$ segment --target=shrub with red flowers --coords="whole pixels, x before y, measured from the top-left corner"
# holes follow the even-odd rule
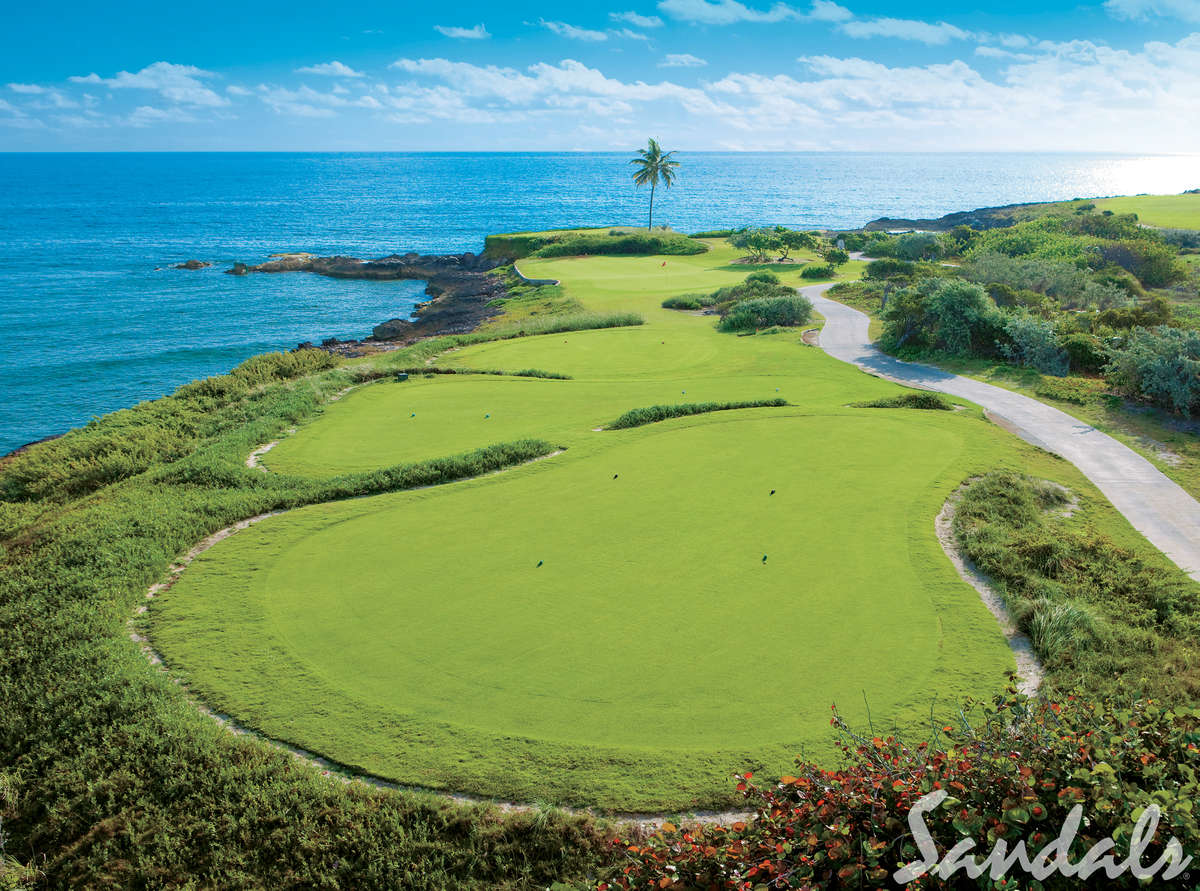
[[[975,841],[968,855],[981,862],[1001,839],[1010,853],[1023,841],[1030,860],[1059,835],[1072,807],[1082,805],[1083,817],[1068,851],[1070,863],[1078,863],[1092,846],[1110,837],[1116,845],[1110,855],[1118,863],[1128,855],[1135,822],[1152,803],[1162,811],[1157,831],[1139,859],[1148,868],[1162,855],[1170,837],[1178,838],[1183,853],[1200,857],[1200,829],[1193,807],[1200,789],[1200,709],[1167,707],[1156,701],[1089,703],[1070,696],[1063,702],[1031,701],[1010,691],[1006,697],[964,707],[955,726],[936,727],[932,741],[911,745],[893,737],[863,737],[853,734],[835,713],[832,721],[841,733],[845,767],[831,771],[800,762],[797,774],[760,786],[746,773],[735,780],[755,816],[744,822],[682,826],[664,823],[653,834],[616,841],[619,860],[598,887],[602,890],[663,888],[737,889],[898,887],[892,873],[924,858],[910,827],[909,809],[927,793],[943,789],[949,796],[923,818],[941,857],[966,838]],[[1090,883],[1056,872],[1039,882],[1017,865],[1002,877],[969,878],[962,868],[949,879],[928,872],[910,883],[910,887],[1082,888]],[[1094,876],[1108,887],[1133,887],[1139,884],[1129,871],[1110,881],[1102,870]],[[1199,860],[1188,876],[1200,878]]]

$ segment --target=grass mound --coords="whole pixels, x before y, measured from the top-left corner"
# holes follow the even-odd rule
[[[953,405],[947,401],[939,394],[927,391],[905,392],[897,396],[855,403],[851,403],[851,407],[864,408],[902,408],[922,410],[953,410]]]
[[[785,399],[774,399],[719,403],[690,403],[670,405],[658,405],[635,409],[628,411],[606,426],[609,430],[633,428],[674,418],[719,411],[765,407],[780,407],[788,405]]]

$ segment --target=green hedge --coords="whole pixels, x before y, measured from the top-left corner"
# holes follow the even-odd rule
[[[617,235],[605,234],[577,235],[545,246],[536,251],[537,257],[552,257],[598,255],[694,255],[706,252],[709,246],[683,235],[675,233],[661,234],[630,233]]]
[[[811,319],[812,304],[807,298],[794,294],[784,297],[746,300],[736,303],[721,320],[718,327],[723,331],[753,331],[777,326],[788,327],[803,325]]]
[[[765,407],[782,407],[788,404],[783,398],[734,402],[687,403],[672,405],[657,405],[630,410],[606,426],[610,430],[631,428],[679,417],[719,411]]]
[[[953,405],[949,403],[941,396],[935,393],[926,391],[904,393],[897,396],[861,402],[851,403],[851,407],[872,408],[903,408],[923,410],[953,410]]]

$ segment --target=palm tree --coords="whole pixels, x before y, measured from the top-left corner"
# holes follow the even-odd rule
[[[650,138],[647,148],[637,150],[638,157],[629,162],[638,168],[633,175],[634,182],[639,187],[649,184],[651,188],[648,230],[652,229],[654,193],[659,182],[667,189],[674,183],[676,175],[675,169],[681,163],[670,159],[675,151],[664,153],[655,139]]]

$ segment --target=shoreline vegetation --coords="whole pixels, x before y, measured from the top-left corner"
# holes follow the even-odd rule
[[[804,258],[755,256],[745,269],[733,260],[700,282],[646,289],[637,308],[619,298],[674,258],[701,257],[744,229],[689,235],[625,227],[490,236],[480,255],[393,255],[375,260],[284,253],[233,274],[308,272],[337,278],[425,279],[431,299],[408,319],[387,319],[362,341],[331,341],[253,357],[235,368],[0,457],[0,839],[0,878],[45,885],[187,885],[606,889],[668,887],[679,878],[721,886],[732,870],[748,879],[798,875],[820,886],[851,882],[886,884],[890,866],[917,856],[890,823],[932,781],[961,784],[964,815],[935,830],[942,841],[1002,814],[1001,835],[1021,835],[1032,820],[1056,821],[1078,800],[1100,808],[1087,837],[1117,834],[1130,807],[1162,800],[1168,809],[1193,799],[1200,693],[1192,656],[1200,596],[1083,481],[1023,444],[1010,444],[974,411],[862,376],[863,398],[821,410],[847,424],[982,425],[965,466],[991,474],[965,495],[953,528],[967,555],[989,574],[1049,669],[1051,682],[1035,702],[1011,690],[965,704],[958,718],[917,741],[834,715],[842,761],[799,759],[794,775],[743,776],[705,804],[746,803],[757,816],[728,826],[616,827],[601,817],[546,806],[510,814],[487,804],[453,802],[437,794],[338,783],[255,740],[231,737],[195,710],[169,674],[150,670],[126,626],[176,557],[213,533],[254,515],[327,506],[442,483],[476,492],[468,478],[508,466],[518,480],[546,472],[525,463],[564,448],[557,429],[543,437],[513,436],[498,444],[312,477],[245,466],[254,448],[315,424],[348,387],[370,393],[407,374],[421,383],[570,388],[591,386],[588,375],[625,373],[595,354],[544,350],[557,364],[529,359],[537,336],[579,332],[579,342],[608,344],[611,337],[641,337],[632,357],[671,353],[656,324],[710,325],[715,350],[762,349],[774,357],[819,355],[798,339],[811,307],[782,303],[813,267],[844,282],[830,296],[871,312],[891,350],[947,363],[984,363],[1055,404],[1064,400],[1162,445],[1170,407],[1137,416],[1125,406],[1181,406],[1180,437],[1161,461],[1200,495],[1200,450],[1186,412],[1200,401],[1199,354],[1160,387],[1139,361],[1179,359],[1137,339],[1139,330],[1181,339],[1200,325],[1188,239],[1147,229],[1096,200],[982,209],[928,221],[881,218],[852,233],[814,233],[790,246]],[[736,394],[671,404],[629,401],[623,390],[611,437],[670,437],[673,428],[721,432],[745,412],[759,426],[808,415],[804,398],[749,399]],[[533,273],[583,264],[636,263],[593,290],[521,279],[511,264],[529,258]],[[1171,828],[1189,850],[1200,849],[1200,824],[1181,805]],[[1066,511],[1058,474],[1082,495],[1079,515]],[[1065,258],[1074,267],[1030,277],[1028,264]],[[938,471],[933,488],[951,491],[963,481],[954,468]],[[985,757],[991,740],[1012,748],[1011,764]],[[883,266],[843,259],[835,238]],[[907,519],[944,501],[933,491]],[[1159,652],[1169,657],[1166,675],[1150,671]],[[684,352],[679,369],[710,360]],[[730,321],[689,318],[702,308]],[[798,855],[797,837],[823,856]],[[859,411],[867,406],[930,411]],[[885,230],[930,229],[906,237]]]

